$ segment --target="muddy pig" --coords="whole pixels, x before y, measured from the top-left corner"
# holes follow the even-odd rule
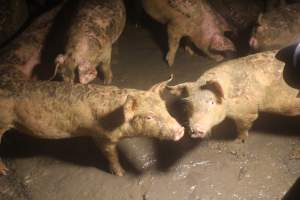
[[[62,3],[48,12],[42,15],[35,20],[15,39],[4,48],[0,52],[0,66],[8,66],[15,67],[22,71],[27,77],[27,79],[30,79],[32,74],[33,68],[40,63],[41,51],[48,32],[56,15],[60,10],[63,5]]]
[[[12,38],[12,36],[18,32],[28,19],[28,12],[26,0],[13,0],[15,1],[0,0],[0,46],[2,46],[8,40]]]
[[[251,127],[253,122],[257,119],[259,112],[265,112],[291,116],[300,115],[300,98],[297,99],[298,89],[290,87],[283,78],[284,63],[274,58],[277,51],[268,51],[255,54],[225,62],[205,72],[197,81],[184,83],[174,86],[170,86],[169,90],[174,94],[185,96],[184,100],[186,103],[189,119],[189,123],[191,130],[191,137],[197,137],[204,138],[214,126],[222,122],[227,117],[233,119],[236,125],[238,134],[240,140],[244,141],[248,135],[248,131]]]
[[[104,77],[104,84],[110,84],[112,80],[111,61],[112,44],[118,39],[124,29],[126,17],[125,8],[122,0],[80,0],[79,9],[73,21],[69,31],[69,39],[65,48],[65,53],[57,56],[56,60],[55,60],[58,72],[62,77],[64,81],[71,82],[75,82],[75,70],[78,70],[78,78],[79,82],[84,84],[89,82],[96,78],[97,74],[97,69],[100,64]]]
[[[168,113],[164,101],[160,98],[160,93],[165,87],[170,80],[153,85],[148,91],[129,89],[122,89],[112,86],[105,86],[90,84],[73,84],[64,82],[48,81],[36,81],[32,82],[24,81],[12,81],[2,85],[0,89],[0,138],[8,130],[13,128],[29,135],[42,138],[55,139],[67,138],[81,136],[88,136],[93,138],[109,162],[112,173],[122,177],[124,171],[119,162],[116,146],[119,140],[124,138],[144,136],[177,141],[184,135],[184,128]],[[7,169],[2,162],[0,172],[5,175]]]
[[[252,36],[249,41],[250,47],[258,51],[262,51],[275,49],[282,48],[296,42],[300,40],[300,3],[296,4],[292,4],[272,10],[264,14],[260,15],[258,19],[258,23],[257,27],[255,27],[253,31]]]
[[[262,0],[255,0],[251,1],[245,0],[210,0],[209,2],[216,11],[219,14],[226,20],[232,29],[233,33],[237,34],[240,32],[244,31],[249,28],[255,24],[260,13],[264,10],[264,6]]]
[[[174,62],[176,52],[179,46],[180,39],[185,36],[189,37],[193,44],[211,58],[219,61],[223,60],[225,55],[235,53],[235,47],[231,41],[223,35],[225,31],[230,31],[227,25],[220,21],[214,10],[208,4],[206,0],[143,0],[143,6],[146,12],[154,19],[163,24],[167,24],[169,50],[166,56],[166,59],[170,67]]]

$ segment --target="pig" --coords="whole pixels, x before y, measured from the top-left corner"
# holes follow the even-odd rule
[[[155,84],[148,91],[132,89],[120,89],[114,86],[107,86],[92,84],[74,84],[66,82],[54,81],[29,81],[15,80],[9,77],[9,70],[12,68],[8,68],[6,73],[0,73],[0,139],[7,130],[14,128],[22,133],[41,138],[52,139],[70,138],[80,136],[92,137],[109,162],[111,170],[116,176],[124,176],[124,171],[120,164],[116,147],[119,140],[132,137],[144,136],[177,141],[184,135],[184,129],[168,112],[164,101],[161,99],[160,94],[170,80]],[[7,169],[2,161],[0,164],[0,174],[7,174]],[[18,70],[15,68],[11,74],[17,74]]]
[[[65,82],[75,82],[75,70],[78,70],[78,81],[83,84],[89,83],[97,77],[97,69],[100,65],[104,76],[104,84],[110,84],[113,76],[111,69],[111,60],[112,44],[115,43],[121,34],[124,28],[126,19],[126,13],[124,4],[122,0],[80,0],[79,9],[68,31],[69,38],[66,45],[64,54],[59,54],[55,60],[57,71],[62,77]]]
[[[193,44],[211,58],[218,61],[222,60],[227,56],[232,56],[236,51],[235,47],[231,40],[224,36],[224,32],[230,30],[224,20],[220,21],[220,17],[217,16],[215,12],[205,0],[143,0],[143,6],[146,12],[153,18],[159,22],[167,25],[168,39],[169,50],[166,56],[166,60],[169,66],[172,66],[174,62],[176,52],[179,46],[180,39],[185,36],[189,37]]]
[[[26,0],[13,0],[15,1],[0,0],[0,46],[4,45],[8,40],[12,39],[12,38],[23,26],[27,20],[28,18],[28,12]]]
[[[32,77],[33,68],[38,65],[41,61],[41,52],[43,48],[47,35],[52,24],[53,20],[64,4],[61,4],[39,17],[35,20],[15,39],[4,48],[0,52],[0,67],[5,65],[5,67],[9,66],[18,68],[27,78],[29,81]]]
[[[263,51],[277,49],[282,48],[291,44],[298,42],[300,39],[300,4],[290,4],[270,11],[260,15],[258,18],[257,26],[253,30],[253,32],[249,42],[250,47],[254,50],[259,51]]]
[[[191,131],[191,137],[196,138],[202,138],[206,137],[212,128],[220,123],[227,117],[233,119],[236,125],[238,134],[238,140],[244,142],[248,136],[248,131],[251,127],[254,121],[258,118],[259,112],[264,112],[292,116],[300,115],[300,102],[298,89],[289,86],[284,79],[283,72],[285,67],[284,63],[275,58],[277,50],[272,51],[267,51],[224,62],[208,70],[195,82],[188,82],[168,87],[169,91],[175,95],[182,96],[186,106],[189,124]]]
[[[264,10],[264,6],[262,0],[255,0],[251,1],[245,0],[210,0],[209,2],[211,6],[215,9],[217,13],[223,17],[228,23],[233,31],[234,35],[232,36],[238,36],[239,33],[245,31],[256,23],[258,15]]]

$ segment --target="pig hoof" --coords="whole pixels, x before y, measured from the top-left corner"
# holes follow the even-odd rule
[[[194,52],[189,46],[185,46],[185,50],[188,54],[192,56],[196,54]]]
[[[174,57],[170,55],[170,54],[169,52],[166,56],[166,60],[170,68],[174,63]]]
[[[104,79],[104,84],[107,85],[111,84],[112,80],[113,79],[106,79],[105,81]]]
[[[124,176],[125,172],[122,168],[111,168],[111,173],[117,176],[121,176],[119,177]]]
[[[3,164],[5,163],[0,163],[0,175],[8,175],[8,173],[9,169]]]
[[[235,143],[241,144],[245,143],[246,139],[244,138],[238,137],[240,138],[235,139]]]

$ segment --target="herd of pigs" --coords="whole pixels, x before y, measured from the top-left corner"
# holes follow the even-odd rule
[[[131,137],[144,136],[177,141],[183,137],[185,130],[168,112],[164,101],[160,95],[165,89],[185,103],[191,138],[204,138],[214,126],[220,123],[227,117],[233,119],[236,125],[239,139],[243,141],[247,138],[249,130],[261,111],[291,116],[300,115],[300,102],[298,98],[299,89],[289,86],[283,76],[285,64],[274,57],[279,49],[300,40],[300,4],[281,1],[268,1],[267,5],[277,4],[261,9],[262,0],[249,1],[235,0],[220,1],[214,0],[143,0],[142,4],[146,13],[158,22],[166,25],[169,47],[165,60],[171,67],[175,60],[175,55],[182,37],[188,37],[191,43],[185,45],[186,49],[192,53],[196,48],[209,57],[219,62],[225,59],[231,59],[218,64],[207,71],[195,82],[187,82],[172,86],[167,86],[173,77],[152,86],[149,90],[121,89],[115,86],[106,86],[112,82],[113,75],[111,67],[112,44],[117,41],[124,29],[126,20],[126,12],[123,0],[79,0],[78,10],[67,30],[68,41],[48,65],[52,65],[54,70],[47,80],[42,80],[33,72],[42,65],[41,59],[45,41],[49,34],[56,16],[68,5],[68,1],[62,1],[55,7],[36,18],[29,26],[0,50],[0,139],[9,129],[16,129],[23,133],[42,138],[57,139],[84,136],[92,137],[109,162],[111,172],[119,176],[125,175],[119,160],[116,145],[120,139]],[[238,58],[234,58],[237,54],[236,42],[241,32],[250,29],[254,30],[248,40],[251,48],[261,52]],[[105,85],[90,84],[97,76],[102,71]],[[8,169],[0,160],[0,174],[7,175]],[[53,81],[58,78],[63,81]]]

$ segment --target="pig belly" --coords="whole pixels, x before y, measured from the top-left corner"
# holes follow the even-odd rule
[[[76,135],[77,124],[76,124],[79,120],[75,119],[77,115],[72,114],[66,108],[65,110],[61,109],[55,109],[51,108],[51,106],[47,108],[47,105],[38,104],[38,103],[34,104],[34,103],[30,104],[29,102],[23,102],[16,104],[16,108],[15,110],[16,114],[16,118],[14,124],[15,124],[15,128],[25,133],[36,137],[52,139],[58,139],[72,137]]]

